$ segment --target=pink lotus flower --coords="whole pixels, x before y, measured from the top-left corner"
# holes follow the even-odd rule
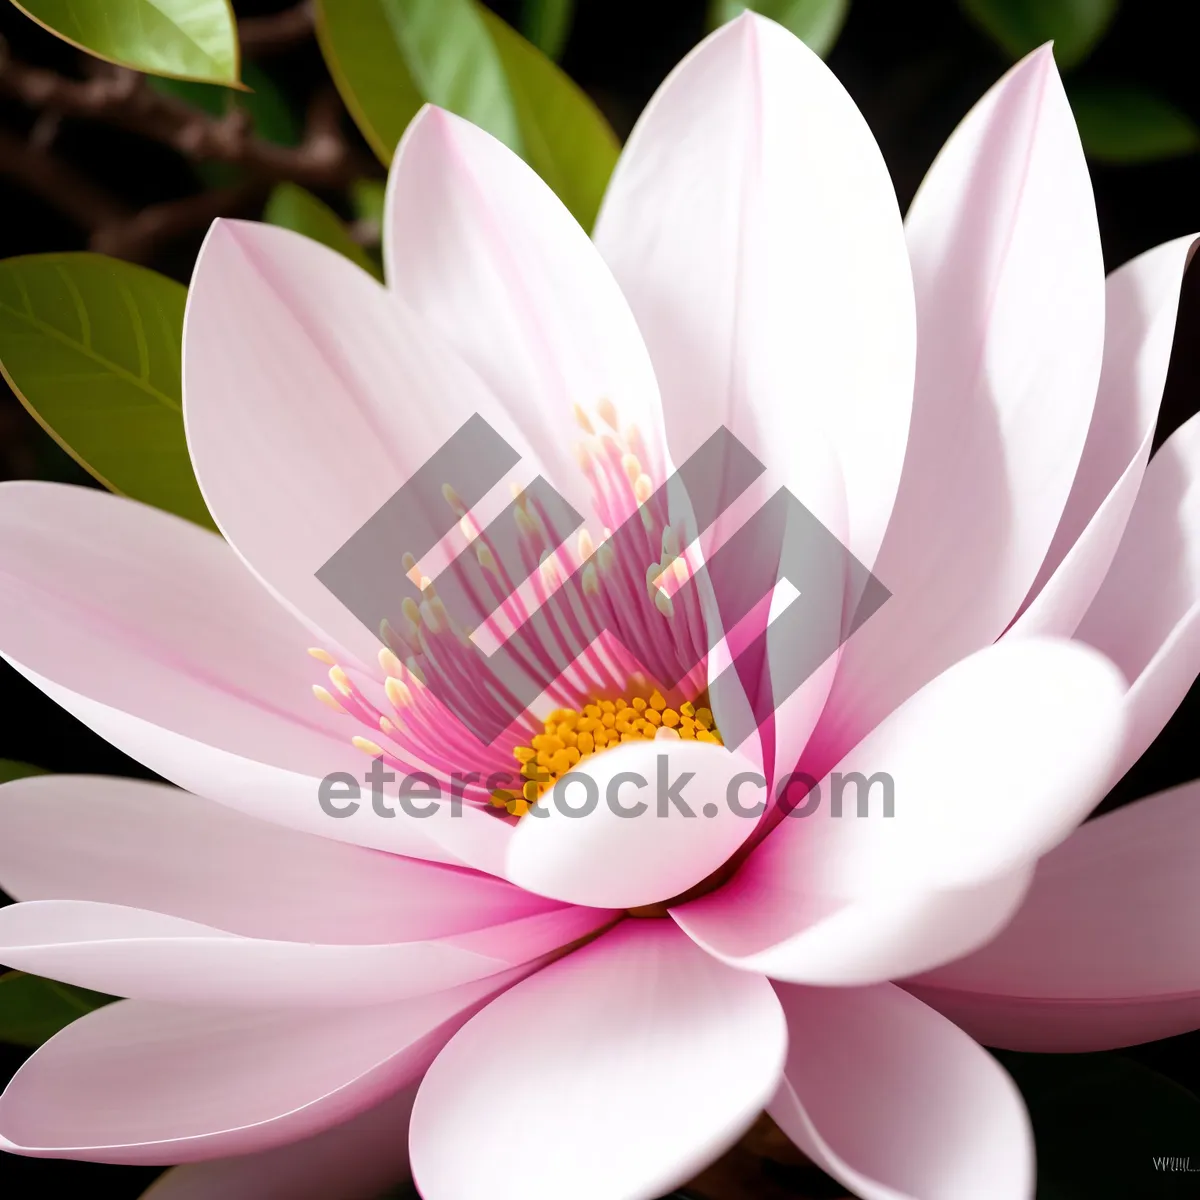
[[[807,1154],[864,1198],[1029,1197],[1033,1171],[1029,1124],[1015,1087],[964,1029],[1000,1046],[1053,1050],[1117,1047],[1200,1024],[1195,871],[1200,799],[1190,785],[1074,829],[1165,723],[1200,667],[1200,424],[1192,420],[1148,460],[1190,239],[1158,247],[1105,279],[1091,191],[1071,114],[1048,49],[1020,62],[969,114],[934,164],[903,226],[883,161],[860,114],[824,64],[778,26],[749,15],[710,37],[668,78],[627,144],[591,242],[524,163],[477,129],[432,108],[413,121],[391,168],[386,237],[388,289],[330,251],[276,228],[221,222],[209,234],[192,284],[185,338],[186,425],[197,476],[226,540],[118,496],[33,482],[0,487],[0,640],[5,658],[70,712],[181,789],[114,779],[44,776],[7,785],[0,796],[0,884],[23,902],[0,911],[0,961],[126,998],[71,1025],[32,1056],[0,1099],[0,1144],[15,1153],[127,1163],[186,1163],[151,1189],[156,1198],[372,1197],[411,1167],[427,1200],[652,1198],[688,1178],[737,1139],[764,1107]],[[887,771],[895,781],[895,817],[742,820],[720,802],[714,819],[538,819],[468,783],[461,816],[329,818],[316,801],[319,780],[377,757],[434,774],[512,765],[504,754],[477,762],[426,681],[471,689],[435,599],[386,652],[314,577],[319,566],[473,413],[479,413],[603,533],[722,423],[887,583],[893,598],[743,747],[658,735],[667,705],[612,644],[598,646],[554,685],[562,754],[604,788],[620,771],[691,770],[691,805],[722,800],[735,773]],[[702,613],[674,603],[640,563],[597,562],[590,601],[637,628],[644,653],[683,664],[700,643]],[[529,585],[538,598],[576,558],[529,514],[524,536],[552,551]],[[631,702],[629,740],[603,746],[590,704],[619,694]],[[313,701],[314,643],[334,664],[324,706]],[[648,546],[672,537],[653,517]]]

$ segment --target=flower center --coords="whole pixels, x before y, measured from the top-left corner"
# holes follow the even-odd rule
[[[674,737],[723,743],[704,700],[707,678],[705,622],[697,590],[688,586],[697,568],[686,518],[672,518],[652,479],[662,470],[636,426],[619,428],[615,408],[604,399],[596,405],[597,423],[577,406],[575,413],[581,439],[574,447],[604,538],[598,544],[584,527],[573,540],[538,494],[513,485],[515,533],[520,569],[511,569],[490,528],[481,528],[449,483],[442,490],[482,571],[470,579],[454,566],[455,577],[474,610],[472,626],[460,626],[415,557],[396,547],[421,599],[405,598],[397,628],[385,620],[379,629],[381,681],[360,671],[348,672],[323,648],[309,652],[328,668],[329,687],[313,685],[317,700],[360,725],[351,741],[358,750],[407,775],[426,775],[449,794],[507,821],[521,818],[543,793],[584,758],[624,742]],[[482,677],[473,637],[478,630],[512,650],[512,661],[540,680],[571,645],[587,647],[546,686],[538,703],[554,709],[545,719],[527,710],[513,723],[513,699],[498,681]],[[453,713],[481,713],[481,727],[508,728],[512,742],[481,744]],[[548,599],[578,570],[581,585],[568,604],[548,605]],[[635,514],[634,535],[618,544],[610,535]],[[537,635],[527,623],[534,610],[549,614]],[[679,680],[674,689],[657,690],[651,680]]]
[[[525,816],[532,804],[583,760],[602,750],[627,742],[678,739],[723,744],[710,710],[685,701],[672,708],[657,688],[647,695],[619,696],[614,699],[597,699],[580,709],[561,708],[548,715],[542,732],[533,736],[527,745],[514,746],[513,756],[521,765],[520,771],[525,780],[520,791],[497,789],[491,793],[491,803],[516,817]]]

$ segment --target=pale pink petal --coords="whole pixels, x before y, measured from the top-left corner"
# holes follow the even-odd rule
[[[583,435],[572,414],[576,404],[591,412],[602,398],[614,405],[622,430],[631,422],[640,426],[648,450],[661,458],[662,435],[658,390],[651,364],[626,300],[587,235],[540,177],[508,148],[476,126],[429,105],[409,125],[393,161],[389,179],[384,244],[389,287],[428,321],[474,368],[519,424],[554,483],[582,514],[590,511],[590,491],[571,449]],[[661,469],[661,460],[645,466]]]
[[[1073,634],[1111,564],[1140,487],[1149,457],[1174,339],[1183,275],[1200,239],[1191,234],[1147,251],[1110,275],[1106,285],[1106,328],[1104,361],[1091,427],[1071,494],[1046,559],[1031,590],[1031,601],[1012,627],[1011,634]]]
[[[1200,968],[1194,950],[1200,937],[1200,876],[1195,869],[1200,846],[1200,783],[1190,783],[1132,804],[1088,823],[1039,862],[1029,895],[1010,925],[994,940],[971,955],[905,984],[987,1044],[1016,1049],[1054,1052],[1107,1049],[1178,1034],[1200,1026]]]
[[[250,1155],[184,1165],[164,1173],[144,1194],[143,1200],[265,1200],[353,1200],[375,1200],[409,1179],[407,1130],[417,1087],[410,1085],[350,1120],[300,1141]]]
[[[764,978],[730,970],[708,957],[665,921],[628,921],[597,941],[549,967],[501,997],[468,1024],[441,1053],[422,1081],[412,1119],[410,1143],[414,1176],[424,1200],[560,1200],[564,1196],[650,1200],[688,1179],[736,1140],[761,1111],[777,1087],[786,1049],[785,1024],[776,998]],[[473,1115],[470,1131],[464,1130],[464,1114]]]
[[[368,806],[353,819],[330,819],[318,804],[318,785],[328,773],[347,771],[360,778],[367,760],[349,745],[354,725],[317,702],[310,689],[322,670],[305,652],[310,640],[301,625],[275,603],[222,539],[170,514],[94,489],[25,481],[0,486],[0,653],[26,677],[96,732],[162,776],[196,793],[273,821],[346,841],[358,841],[437,859],[448,858],[411,819],[376,820]]]
[[[316,577],[317,570],[476,412],[519,453],[528,448],[489,392],[421,320],[365,272],[334,251],[282,228],[245,222],[218,221],[208,234],[193,274],[184,333],[184,411],[189,447],[202,491],[221,530],[263,581],[313,628],[370,664],[379,648],[375,628],[367,629]],[[394,553],[424,553],[426,548],[397,546]],[[447,528],[457,520],[447,505]]]
[[[897,203],[887,169],[865,121],[835,76],[804,44],[776,23],[748,14],[711,35],[672,72],[642,115],[618,163],[597,223],[595,239],[633,307],[662,389],[670,452],[679,463],[719,426],[725,425],[767,465],[771,487],[786,486],[805,503],[807,459],[811,431],[826,435],[841,459],[848,487],[850,548],[870,565],[886,525],[900,472],[911,401],[915,335],[912,287]]]
[[[348,1011],[237,1011],[124,1001],[101,1008],[67,1027],[44,1045],[18,1070],[0,1099],[0,1147],[22,1155],[132,1164],[169,1164],[251,1153],[299,1140],[347,1120],[381,1102],[420,1075],[445,1042],[488,997],[528,969],[523,968],[506,976],[394,1005]]]
[[[18,780],[0,787],[0,887],[18,900],[83,900],[148,909],[249,937],[306,942],[362,944],[448,936],[548,911],[553,905],[492,877],[348,845],[264,822],[174,788],[154,783],[107,777],[45,775]]]
[[[1200,417],[1193,417],[1176,431],[1153,456],[1114,562],[1099,592],[1080,625],[1076,636],[1107,654],[1130,679],[1128,729],[1122,753],[1114,767],[1114,782],[1149,746],[1185,696],[1200,669]]]
[[[692,937],[727,962],[799,983],[865,983],[933,966],[965,952],[990,937],[1018,903],[1030,864],[1067,835],[1103,794],[1122,734],[1123,682],[1109,661],[1074,642],[1018,638],[987,648],[951,667],[901,706],[843,759],[835,774],[843,779],[841,816],[834,816],[833,776],[822,780],[818,806],[798,785],[790,811],[727,886],[672,912]],[[894,806],[890,817],[885,806],[890,780]],[[856,807],[866,789],[867,810]]]
[[[612,922],[613,916],[600,910],[564,907],[464,933],[391,941],[368,942],[348,929],[346,939],[328,943],[248,936],[149,910],[85,901],[42,900],[0,907],[0,960],[14,968],[102,992],[146,1001],[254,1008],[346,1008],[384,1004],[441,991],[500,973],[558,950]],[[404,896],[383,892],[377,903],[404,908]]]
[[[668,900],[700,882],[726,862],[754,830],[756,822],[727,803],[726,789],[734,775],[755,770],[743,756],[715,744],[657,740],[631,743],[603,752],[571,772],[564,787],[561,783],[519,822],[507,848],[505,876],[525,889],[559,900],[605,908],[627,908]]]
[[[968,953],[995,935],[1019,908],[1033,874],[1029,867],[972,888],[882,893],[851,901],[816,893],[803,882],[746,867],[735,881],[710,897],[670,910],[677,923],[701,946],[728,964],[775,978],[832,986],[874,984]]]
[[[1073,116],[1048,46],[1019,63],[977,103],[945,145],[913,201],[906,223],[917,301],[919,347],[915,396],[905,466],[886,539],[873,569],[893,597],[848,643],[814,747],[813,771],[820,774],[906,696],[958,659],[994,641],[1012,620],[1043,562],[1072,486],[1090,423],[1103,352],[1104,310],[1103,262],[1090,181]]]
[[[810,1158],[865,1200],[1030,1200],[1034,1184],[1034,1151],[1031,1127],[1020,1094],[998,1063],[951,1023],[900,989],[886,984],[870,988],[831,990],[775,985],[788,1022],[789,1046],[784,1082],[769,1108],[770,1115]]]

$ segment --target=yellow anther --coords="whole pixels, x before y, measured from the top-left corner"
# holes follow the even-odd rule
[[[370,740],[356,735],[351,740],[353,745],[361,751],[373,757],[378,757],[384,753],[383,749],[374,742]]]
[[[572,448],[578,466],[583,474],[587,477],[591,477],[595,471],[595,463],[589,447],[585,443],[575,442]]]
[[[537,782],[530,780],[523,785],[522,794],[525,800],[531,804],[537,801],[539,794],[539,786]]]
[[[346,711],[343,707],[327,689],[319,685],[313,685],[312,690],[315,697],[322,703],[339,714],[346,715]]]
[[[515,521],[519,531],[523,536],[530,537],[536,536],[537,532],[537,528],[535,522],[529,514],[524,508],[518,507],[514,513]]]
[[[385,682],[385,691],[389,701],[397,710],[411,706],[413,701],[411,691],[400,679],[389,677]]]
[[[514,799],[514,794],[509,790],[499,789],[492,792],[490,798],[493,805],[499,808],[506,808],[510,802]]]
[[[397,728],[389,718],[381,715],[378,722],[380,729],[386,736],[391,737],[397,732]]]
[[[654,595],[654,602],[656,607],[663,616],[669,619],[673,618],[674,612],[674,604],[670,597],[664,592],[660,590]]]
[[[421,620],[421,611],[415,600],[411,597],[405,597],[402,602],[401,608],[404,615],[414,628],[414,632],[420,626]]]
[[[513,753],[515,759],[520,762],[525,763],[536,759],[536,751],[530,747],[524,746],[519,746],[514,748]]]
[[[353,690],[349,680],[344,670],[339,666],[333,666],[328,673],[331,681],[339,692],[343,695],[348,697],[352,695]]]
[[[616,409],[613,403],[607,396],[599,400],[596,405],[596,411],[605,422],[615,431],[618,427],[618,419]]]
[[[649,699],[649,707],[657,712],[662,713],[666,708],[666,700],[658,690],[654,690]]]
[[[596,742],[591,732],[582,732],[578,735],[577,746],[578,753],[582,756],[593,753],[596,747]]]
[[[599,577],[594,563],[590,562],[585,567],[582,576],[582,587],[585,595],[594,597],[599,595],[600,589]]]
[[[594,428],[585,411],[579,403],[573,404],[573,412],[576,423],[588,434],[594,434]]]
[[[622,456],[621,463],[623,469],[631,485],[635,485],[638,479],[643,473],[641,464],[635,455],[627,453]]]
[[[690,702],[684,701],[679,707],[680,715],[690,718],[694,718],[696,714],[695,706]]]
[[[713,726],[713,715],[710,709],[702,707],[695,711],[695,718],[698,724],[706,730],[711,730]]]
[[[717,739],[712,733],[705,729],[701,728],[696,730],[694,736],[699,741],[713,744],[717,744]]]
[[[310,648],[307,651],[310,656],[326,665],[331,666],[336,665],[336,660],[326,650],[316,647]]]
[[[678,726],[680,722],[680,717],[679,713],[672,709],[665,709],[662,713],[662,719],[663,725],[672,728]]]
[[[652,708],[648,708],[645,712],[644,716],[647,722],[656,727],[661,725],[662,721],[662,717],[659,712]]]
[[[638,713],[644,713],[647,708],[647,700],[641,697],[635,697],[631,699],[630,706]]]
[[[589,533],[586,529],[581,529],[578,535],[577,542],[577,550],[578,556],[581,561],[585,561],[591,557],[595,549],[593,541]]]
[[[401,677],[403,673],[403,666],[396,654],[390,648],[385,647],[380,649],[377,656],[380,667],[389,676]]]
[[[644,504],[649,500],[653,493],[653,485],[649,476],[643,473],[634,482],[633,487],[635,498],[639,504]]]
[[[477,560],[483,569],[492,573],[498,573],[495,559],[490,549],[485,544],[481,543],[476,546],[476,554]]]
[[[467,509],[465,505],[454,488],[448,483],[442,484],[442,492],[445,499],[457,516],[462,517],[466,515]]]

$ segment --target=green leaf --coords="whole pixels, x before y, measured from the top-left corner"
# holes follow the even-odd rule
[[[294,231],[323,244],[340,253],[381,280],[382,273],[378,265],[371,260],[364,249],[353,240],[345,224],[331,208],[311,193],[299,186],[286,181],[276,186],[269,197],[264,213],[264,219],[268,222]]]
[[[1060,69],[1067,70],[1081,62],[1090,52],[1106,31],[1117,11],[1119,0],[959,0],[963,10],[1015,60],[1048,41],[1053,40],[1055,60]]]
[[[151,74],[234,84],[239,80],[239,49],[234,16],[228,0],[13,0],[16,6],[51,33],[99,58]]]
[[[148,269],[101,255],[83,252],[24,256],[0,261],[0,371],[33,416],[74,458],[108,488],[214,528],[190,465],[183,427],[180,370],[185,287]]]
[[[35,1048],[77,1019],[111,1002],[114,998],[95,992],[20,972],[11,972],[0,975],[0,1042]]]
[[[1135,86],[1115,85],[1093,85],[1071,88],[1069,95],[1085,151],[1095,160],[1110,163],[1134,163],[1152,161],[1191,153],[1200,148],[1200,129],[1185,115],[1163,98]]]
[[[384,163],[388,163],[405,127],[425,102],[431,102],[471,120],[523,155],[556,192],[585,228],[590,227],[618,152],[618,143],[606,121],[584,93],[545,56],[476,0],[318,0],[318,37],[329,68],[348,107],[364,135]]]
[[[1113,1053],[1048,1055],[995,1052],[1021,1089],[1034,1124],[1038,1169],[1038,1200],[1156,1200],[1160,1197],[1195,1196],[1193,1177],[1155,1167],[1155,1158],[1192,1156],[1193,1165],[1200,1167],[1200,1101],[1193,1093],[1132,1060]]]
[[[21,778],[48,773],[46,769],[15,760],[0,759],[0,783],[5,783]]]
[[[382,227],[385,207],[386,186],[383,182],[372,179],[355,180],[350,189],[350,199],[357,219]]]
[[[825,57],[832,48],[848,15],[850,0],[711,0],[709,15],[710,28],[715,28],[735,18],[749,8],[783,25],[803,41],[818,55]]]
[[[525,37],[544,54],[555,61],[559,59],[568,39],[574,14],[575,0],[523,0],[521,27]]]

